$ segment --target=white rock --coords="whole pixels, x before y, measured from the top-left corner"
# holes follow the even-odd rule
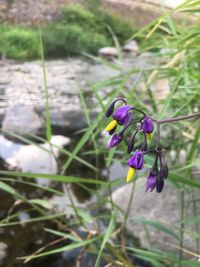
[[[118,57],[118,50],[114,47],[106,47],[99,49],[98,54],[104,58],[111,60]]]
[[[140,53],[139,52],[139,47],[136,41],[134,40],[133,40],[129,42],[123,46],[122,50],[127,53],[136,54]]]

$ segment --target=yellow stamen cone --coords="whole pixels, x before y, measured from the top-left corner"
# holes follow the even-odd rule
[[[150,133],[146,133],[146,135],[147,141],[151,141],[152,139],[152,134]]]
[[[133,180],[135,173],[136,170],[134,168],[130,167],[127,174],[127,183],[128,183]]]
[[[114,129],[117,125],[117,121],[115,120],[114,120],[110,122],[105,129],[105,131],[109,132]]]

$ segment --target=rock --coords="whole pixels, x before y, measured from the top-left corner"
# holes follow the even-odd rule
[[[136,41],[134,40],[133,40],[129,42],[123,46],[122,51],[126,53],[130,53],[136,55],[138,54],[140,50],[139,51],[139,47]]]
[[[112,60],[118,57],[118,50],[114,47],[106,47],[99,49],[98,53],[99,55],[100,56],[108,60]]]
[[[83,128],[87,126],[80,103],[79,88],[80,86],[85,97],[88,107],[91,99],[89,92],[88,86],[91,81],[87,82],[88,76],[88,67],[90,70],[92,64],[87,61],[84,61],[80,59],[69,59],[65,61],[58,60],[54,61],[50,61],[46,62],[48,91],[49,106],[52,122],[53,134],[72,134],[71,132],[82,130]],[[39,117],[41,121],[45,122],[45,102],[44,85],[42,73],[42,66],[40,61],[33,61],[20,64],[3,65],[2,70],[2,78],[0,78],[0,94],[2,94],[2,98],[0,104],[0,124],[7,112],[6,121],[7,122],[9,115],[9,125],[10,123],[10,109],[13,110],[17,106],[18,107],[26,105],[27,109],[34,111],[34,120]],[[20,116],[25,113],[27,118],[30,113],[20,111],[19,120],[14,110],[12,113],[12,123],[8,130],[13,130],[13,125],[18,124],[21,119]],[[23,124],[22,128],[28,131],[29,125],[25,128]],[[32,121],[31,116],[28,121]],[[79,123],[74,124],[79,120]],[[75,111],[70,114],[71,111]],[[6,123],[6,129],[8,127]]]
[[[148,239],[147,237],[147,233],[144,228],[143,224],[138,222],[137,219],[139,220],[143,219],[149,221],[154,221],[162,224],[179,236],[179,232],[177,231],[175,226],[179,227],[181,218],[180,198],[180,191],[174,186],[167,182],[165,183],[165,187],[161,195],[156,192],[151,192],[145,193],[145,187],[146,179],[142,178],[137,180],[132,205],[129,214],[129,218],[127,226],[129,231],[130,231],[140,239],[142,247],[151,248],[153,247],[161,250],[177,252],[172,246],[169,246],[170,243],[173,244],[178,240],[173,236],[157,229],[151,226],[146,225],[148,232]],[[123,210],[126,211],[127,209],[130,196],[132,189],[132,184],[127,184],[115,190],[112,194],[113,202]],[[195,249],[195,243],[193,237],[185,234],[184,241],[184,248],[194,252]],[[185,211],[185,218],[192,218],[192,203],[190,203]],[[186,223],[185,228],[188,232],[192,230],[195,231],[195,227]],[[186,201],[189,203],[189,197]]]
[[[120,75],[122,68],[125,72],[134,67],[138,69],[138,73],[134,73],[127,82],[127,86],[132,86],[137,81],[139,74],[139,70],[145,66],[145,69],[152,68],[154,60],[150,55],[144,58],[142,55],[135,57],[125,57],[122,62],[115,61],[116,68],[110,68],[109,66],[80,59],[55,60],[47,61],[46,66],[48,91],[49,107],[52,125],[53,134],[60,135],[73,136],[75,132],[83,130],[87,125],[80,102],[79,91],[81,89],[84,95],[88,109],[95,106],[94,113],[99,111],[97,109],[99,105],[94,105],[99,102],[95,97],[91,89],[91,84]],[[33,131],[29,122],[33,120],[27,116],[34,113],[34,121],[38,122],[36,126],[40,128],[39,119],[43,122],[42,127],[42,131],[44,130],[45,120],[45,98],[42,65],[40,61],[30,61],[32,62],[16,63],[12,64],[6,63],[1,66],[0,89],[0,124],[2,124],[2,120],[7,123],[10,113],[10,109],[13,110],[12,119],[12,123],[8,130],[18,128],[19,119],[26,114],[27,121],[26,125],[22,125],[22,130]],[[117,49],[113,47],[105,47],[100,50],[102,54],[108,55],[108,57],[117,57],[118,53]],[[99,93],[102,98],[108,93],[115,89],[113,85],[108,87],[102,87]],[[30,112],[18,112],[21,114],[17,115],[13,107],[20,109],[26,109],[19,106],[25,106]],[[3,127],[9,127],[6,123]]]
[[[69,104],[64,107],[62,107],[59,111],[59,108],[55,109],[50,109],[50,113],[52,129],[54,133],[55,134],[59,134],[67,136],[73,136],[74,133],[87,127],[87,122],[85,117],[83,111],[79,105],[78,105]],[[44,111],[42,115],[44,119],[45,117],[45,113]]]
[[[38,135],[40,136],[44,134],[44,129],[45,129],[43,121],[34,111],[31,107],[23,104],[17,104],[8,108],[4,119],[2,125],[2,129],[3,135],[12,140],[19,142],[18,138],[12,135],[12,133],[15,134],[19,135],[24,138],[33,139],[30,135]]]
[[[169,81],[166,79],[155,79],[157,80],[153,80],[151,86],[151,91],[153,95],[157,108],[159,112],[161,111],[164,103],[165,103],[165,98],[166,100],[170,92],[170,88]],[[147,87],[146,83],[143,82],[139,82],[137,86],[137,91],[140,92],[141,98],[143,101],[148,103],[149,102],[149,98],[147,92]]]

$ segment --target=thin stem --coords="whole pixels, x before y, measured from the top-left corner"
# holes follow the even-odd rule
[[[134,194],[135,185],[135,181],[134,180],[132,187],[132,189],[128,204],[128,205],[124,219],[123,226],[125,228],[127,221],[130,211],[131,207]]]
[[[125,127],[122,129],[120,133],[123,134],[124,134],[124,132],[128,129],[126,128],[130,128],[128,127],[136,123],[141,121],[143,118],[142,119],[138,119],[131,122]],[[137,131],[138,133],[138,130]]]
[[[196,217],[198,216],[197,207],[195,199],[194,189],[193,191],[192,189],[191,194],[192,202],[193,216]],[[198,236],[196,238],[196,253],[199,254],[200,246],[200,240]],[[199,224],[197,223],[195,223],[195,227],[196,233],[199,233]]]
[[[157,136],[156,145],[156,149],[158,149],[160,145],[160,135],[161,137],[160,132],[160,122],[157,122]]]
[[[134,107],[131,107],[130,110],[132,110],[132,109],[139,112],[143,114],[144,115],[143,119],[146,115],[146,113],[139,109]]]
[[[124,218],[124,220],[121,225],[120,229],[121,239],[121,244],[123,249],[125,246],[125,233],[126,225],[130,211],[133,199],[135,186],[135,180],[132,185],[131,191],[131,195],[130,196],[127,208]],[[127,254],[126,250],[124,250],[124,253],[127,259],[128,261],[129,259],[129,258]]]
[[[184,222],[185,208],[185,192],[184,187],[181,191],[181,218],[180,235],[180,239],[179,248],[180,246],[179,253],[179,267],[182,267],[182,263],[183,253],[182,247],[183,249],[184,234],[184,230],[185,226]]]
[[[162,124],[167,123],[174,122],[182,120],[193,119],[191,118],[196,118],[200,117],[200,112],[192,114],[191,115],[181,116],[173,118],[169,118],[161,120],[156,120],[158,119],[151,118],[152,120],[153,121],[157,123]]]
[[[114,104],[118,101],[122,101],[126,104],[124,105],[127,105],[127,101],[126,100],[122,98],[120,98],[116,99],[113,103]]]

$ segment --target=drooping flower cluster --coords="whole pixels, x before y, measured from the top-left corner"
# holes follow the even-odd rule
[[[128,163],[129,168],[127,175],[127,183],[133,180],[136,170],[141,170],[144,165],[144,155],[150,152],[155,152],[155,161],[151,169],[147,178],[146,187],[146,192],[152,192],[155,188],[158,193],[162,192],[164,185],[164,179],[166,179],[168,175],[168,169],[164,154],[161,148],[157,147],[154,149],[148,149],[148,145],[152,138],[152,134],[154,130],[154,125],[152,119],[146,113],[139,109],[135,107],[129,106],[124,99],[120,98],[112,102],[108,108],[106,112],[106,117],[110,117],[112,115],[113,119],[107,126],[105,129],[111,136],[109,147],[111,148],[115,147],[119,145],[123,139],[126,131],[130,126],[137,126],[134,130],[134,133],[131,138],[127,146],[127,153],[129,154],[133,151],[133,155],[129,158]],[[143,143],[134,151],[136,141],[136,137],[138,133],[143,133]],[[137,113],[143,116],[135,120],[132,120],[132,117],[134,117],[134,113]],[[118,102],[123,102],[123,106],[121,106],[115,109],[115,104]],[[120,127],[120,131],[116,132],[118,127]],[[138,123],[140,125],[138,128]]]

